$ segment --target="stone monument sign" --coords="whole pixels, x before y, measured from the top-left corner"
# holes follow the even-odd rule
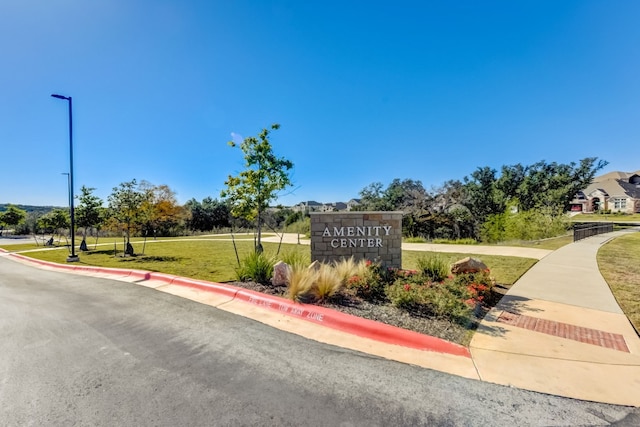
[[[311,261],[330,262],[352,257],[357,261],[364,259],[379,262],[386,267],[401,268],[402,221],[402,212],[335,212],[311,213]]]

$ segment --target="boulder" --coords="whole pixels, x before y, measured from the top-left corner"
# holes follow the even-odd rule
[[[286,286],[288,282],[288,278],[290,273],[290,266],[282,261],[280,261],[274,265],[272,283],[275,286]]]
[[[463,259],[458,261],[457,261],[451,265],[451,271],[453,274],[476,273],[488,269],[488,267],[480,260],[476,258],[467,257]]]

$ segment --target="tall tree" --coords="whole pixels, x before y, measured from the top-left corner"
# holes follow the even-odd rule
[[[221,197],[229,202],[231,209],[231,213],[235,216],[256,222],[257,240],[255,247],[256,252],[262,252],[261,236],[263,216],[271,201],[276,199],[278,193],[291,185],[289,170],[294,166],[292,162],[282,157],[277,157],[269,140],[270,129],[264,128],[257,137],[251,137],[245,138],[239,147],[244,155],[246,169],[235,176],[229,176],[225,183],[226,189],[221,192]],[[280,126],[273,123],[271,130],[277,130]],[[234,141],[227,143],[233,147],[237,147]]]
[[[502,213],[506,206],[506,201],[502,192],[497,189],[497,183],[496,170],[489,167],[482,167],[475,170],[470,177],[465,177],[465,205],[480,225],[489,215]]]
[[[170,235],[175,234],[177,227],[183,224],[187,216],[187,210],[178,204],[175,193],[168,185],[154,185],[146,181],[141,181],[138,189],[143,195],[140,220],[145,237],[151,234],[155,237],[157,234],[164,235]]]
[[[86,242],[87,229],[91,227],[97,227],[101,220],[101,209],[103,204],[103,200],[93,194],[94,188],[89,188],[85,186],[81,186],[81,195],[78,197],[79,203],[75,210],[75,219],[77,226],[83,228],[83,238],[80,246],[80,250],[84,251],[88,250]]]
[[[23,210],[13,205],[8,205],[7,210],[3,212],[0,212],[0,225],[3,227],[0,227],[0,236],[4,227],[4,226],[11,227],[15,228],[25,220],[27,215],[26,211]]]
[[[549,163],[541,161],[527,167],[524,178],[518,188],[519,204],[522,210],[529,210],[535,208],[544,208],[560,213],[566,211],[571,201],[579,190],[586,188],[592,181],[596,173],[607,165],[606,161],[592,157],[580,160],[579,164],[572,162],[568,164]]]
[[[137,187],[137,182],[134,178],[132,181],[121,183],[118,187],[114,187],[112,193],[108,198],[109,209],[111,214],[111,218],[122,226],[126,234],[126,243],[125,254],[130,255],[134,255],[134,251],[130,241],[131,232],[138,226],[141,216],[141,208],[146,196]]]
[[[431,197],[424,188],[421,181],[417,180],[407,179],[403,180],[396,178],[385,189],[382,183],[378,182],[373,183],[364,188],[360,192],[361,200],[358,210],[372,210],[387,211],[398,210],[407,213],[418,213],[423,211],[426,207]]]

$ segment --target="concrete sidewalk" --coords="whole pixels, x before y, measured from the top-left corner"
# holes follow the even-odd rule
[[[635,230],[614,232],[588,238],[558,249],[541,260],[516,282],[499,304],[485,317],[470,344],[470,351],[480,378],[485,381],[551,394],[586,400],[625,405],[640,406],[640,338],[618,305],[599,271],[596,259],[598,249],[610,239]]]

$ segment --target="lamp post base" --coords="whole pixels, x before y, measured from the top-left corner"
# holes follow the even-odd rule
[[[65,260],[68,262],[79,262],[79,257],[80,256],[76,255],[71,256],[71,255]]]

